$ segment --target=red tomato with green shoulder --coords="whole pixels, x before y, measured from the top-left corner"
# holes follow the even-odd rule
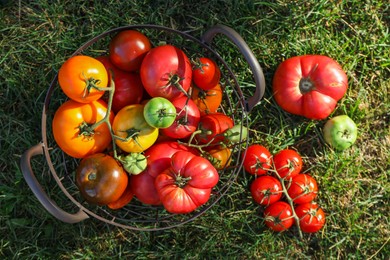
[[[209,200],[212,189],[219,181],[219,176],[217,171],[213,165],[206,159],[200,156],[194,155],[192,152],[181,151],[174,154],[171,159],[171,166],[156,177],[155,186],[165,209],[169,212],[175,214],[184,214],[192,212],[204,204]]]
[[[199,122],[198,129],[201,132],[195,136],[196,140],[201,143],[206,144],[210,143],[211,144],[215,144],[224,141],[225,137],[223,133],[234,126],[234,122],[232,118],[222,113],[216,112],[218,113],[208,114],[201,116]]]
[[[147,167],[144,171],[137,175],[132,175],[129,181],[130,183],[131,189],[135,196],[138,200],[145,204],[152,205],[161,205],[161,201],[156,189],[154,183],[156,176],[165,170],[170,167],[171,159],[172,155],[179,151],[189,151],[197,155],[199,154],[196,149],[187,146],[179,143],[175,141],[165,141],[163,142],[157,143],[145,151],[144,154],[147,159]]]
[[[312,119],[318,120],[327,118],[334,110],[339,100],[345,95],[348,85],[348,79],[346,74],[341,67],[336,61],[329,57],[321,55],[304,55],[290,58],[282,62],[276,70],[273,79],[273,92],[275,100],[281,108],[290,113],[303,116]]]
[[[97,57],[97,59],[102,62],[105,67],[108,73],[112,73],[112,78],[115,84],[115,89],[112,104],[112,109],[116,114],[119,110],[128,105],[136,104],[140,103],[143,98],[144,89],[140,78],[139,74],[131,72],[127,72],[119,69],[113,65],[108,56]]]
[[[319,231],[325,224],[325,218],[326,220],[325,214],[322,208],[320,208],[318,204],[314,202],[310,202],[302,204],[301,204],[295,208],[295,211],[299,219],[300,228],[303,232],[308,233],[314,233]]]
[[[71,99],[81,103],[88,103],[100,99],[105,92],[97,88],[106,88],[108,85],[108,74],[103,64],[95,58],[83,55],[78,55],[69,58],[61,66],[58,73],[58,78],[59,84],[63,92]]]
[[[265,147],[259,144],[251,144],[246,150],[245,156],[244,158],[244,154],[242,154],[243,164],[245,171],[253,175],[262,175],[266,174],[269,169],[271,168],[272,164],[272,156],[269,150]]]
[[[217,64],[211,59],[206,57],[202,57],[197,59],[193,62],[193,81],[196,86],[204,90],[209,90],[213,88],[220,83],[221,73],[219,68]]]
[[[61,105],[55,112],[52,123],[52,129],[54,138],[58,146],[68,155],[75,158],[83,158],[93,154],[102,152],[110,145],[112,140],[110,130],[107,124],[103,123],[92,130],[92,126],[96,123],[104,119],[107,113],[107,104],[101,100],[93,101],[89,103],[80,103],[70,99]],[[114,113],[111,112],[109,116],[109,120],[112,124],[114,117]]]
[[[109,44],[109,57],[112,63],[117,67],[122,70],[127,71],[139,71],[142,62],[145,56],[152,47],[149,38],[142,33],[138,31],[134,30],[124,30],[116,34],[111,40]]]
[[[294,221],[293,214],[291,206],[287,203],[283,201],[278,201],[268,206],[264,211],[265,224],[272,230],[278,232],[280,232],[288,230],[294,223]]]
[[[302,159],[300,155],[295,151],[291,149],[284,149],[279,152],[275,155],[273,157],[273,162],[275,169],[281,178],[288,179],[290,179],[297,175],[301,172],[303,165]]]
[[[259,204],[265,206],[267,206],[272,204],[280,200],[283,194],[283,191],[282,186],[279,180],[274,177],[266,175],[257,178],[253,181],[250,187],[250,191],[253,199]]]
[[[192,70],[190,61],[185,53],[180,48],[170,45],[160,45],[162,46],[155,47],[150,50],[145,57],[141,65],[140,72],[141,80],[147,93],[152,97],[163,97],[171,101],[174,99],[184,95],[188,95],[188,91],[190,88],[192,80]]]
[[[318,188],[316,180],[308,174],[303,174],[303,173],[295,176],[290,180],[292,181],[288,184],[288,188],[287,190],[288,194],[291,198],[295,204],[301,204],[313,201],[316,197],[318,192]]]

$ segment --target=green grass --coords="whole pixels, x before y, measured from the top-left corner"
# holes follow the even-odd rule
[[[0,18],[0,85],[0,234],[0,257],[10,259],[44,259],[140,258],[229,258],[252,259],[256,258],[329,259],[388,259],[390,252],[389,206],[390,124],[390,86],[389,5],[384,0],[314,1],[197,1],[195,5],[182,1],[94,1],[1,1]],[[140,232],[117,228],[94,219],[89,219],[77,224],[62,223],[46,212],[27,186],[19,167],[20,157],[25,150],[41,141],[41,116],[45,94],[50,83],[63,61],[88,39],[114,27],[130,24],[158,24],[189,32],[199,38],[205,30],[218,23],[232,27],[244,38],[262,65],[267,83],[266,95],[250,114],[252,134],[251,142],[260,142],[274,152],[287,147],[295,148],[302,154],[306,171],[315,176],[320,188],[318,201],[327,213],[327,224],[318,234],[306,235],[300,240],[296,229],[280,234],[271,233],[264,225],[260,208],[254,204],[248,191],[250,177],[242,172],[225,197],[202,216],[187,224],[167,231]],[[309,53],[329,55],[340,63],[348,75],[349,87],[346,95],[339,103],[333,115],[347,114],[357,123],[359,130],[358,140],[353,147],[343,152],[335,152],[325,145],[320,131],[325,121],[312,121],[283,112],[273,100],[271,90],[272,76],[278,64],[288,57]],[[247,95],[254,89],[250,70],[235,47],[218,38],[216,48],[236,73]],[[74,209],[56,184],[43,157],[38,156],[32,161],[34,172],[51,198],[66,209]]]

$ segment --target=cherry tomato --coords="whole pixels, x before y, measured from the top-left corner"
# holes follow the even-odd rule
[[[265,220],[265,224],[272,230],[277,232],[281,232],[287,230],[292,226],[294,222],[292,210],[291,206],[287,203],[283,201],[278,201],[266,207],[266,208],[264,212]]]
[[[218,112],[217,111],[222,101],[222,89],[220,84],[217,84],[212,88],[208,90],[203,90],[195,86],[192,89],[191,97],[199,109],[201,115]]]
[[[112,109],[114,113],[117,113],[119,110],[128,105],[140,103],[143,98],[143,94],[144,90],[139,74],[131,72],[127,72],[119,69],[113,65],[108,56],[97,57],[97,59],[102,62],[105,67],[107,71],[111,71],[113,79],[115,83],[115,90],[112,103]]]
[[[153,48],[148,52],[143,61],[141,66],[140,73],[141,79],[145,89],[151,97],[160,96],[172,101],[174,99],[184,95],[189,90],[192,80],[192,73],[191,64],[186,54],[180,48],[170,45],[162,45]]]
[[[324,226],[325,222],[325,215],[324,211],[320,208],[318,204],[314,202],[308,202],[310,203],[306,203],[298,205],[295,209],[295,211],[299,219],[300,228],[303,232],[308,233],[313,233],[317,232]]]
[[[316,198],[318,191],[317,183],[315,179],[309,175],[307,174],[298,174],[291,179],[291,183],[289,183],[288,189],[287,191],[294,203],[299,204],[310,202]]]
[[[268,149],[265,147],[261,145],[257,144],[251,144],[246,150],[245,158],[243,153],[242,156],[244,169],[250,174],[255,175],[264,175],[271,167],[271,162],[272,156]]]
[[[197,87],[198,87],[204,90],[209,90],[213,88],[220,83],[221,74],[220,70],[218,66],[212,59],[206,57],[202,57],[194,61],[193,72],[193,81]]]
[[[173,100],[172,103],[176,109],[176,116],[175,120],[172,125],[167,128],[161,129],[161,133],[164,135],[172,138],[181,139],[189,137],[193,132],[197,130],[198,124],[200,119],[200,115],[199,110],[193,101],[184,96]]]
[[[58,79],[60,87],[69,98],[81,103],[88,103],[99,99],[103,96],[104,92],[96,88],[100,87],[104,88],[108,86],[108,74],[103,64],[95,58],[83,55],[77,55],[79,56],[74,56],[66,60],[62,65],[58,73]]]
[[[111,156],[101,153],[97,153],[84,158],[80,163],[76,171],[76,184],[80,191],[84,199],[88,202],[93,204],[104,205],[117,201],[123,195],[128,183],[128,176],[119,163]]]
[[[295,151],[290,149],[284,149],[279,152],[273,157],[273,161],[275,169],[278,173],[281,178],[290,179],[296,175],[299,174],[302,169],[303,165],[302,159],[300,155]]]
[[[125,30],[116,34],[112,39],[109,44],[109,57],[111,61],[114,65],[120,69],[127,71],[138,71],[145,56],[151,48],[151,44],[148,38],[142,33],[138,31],[134,30]]]
[[[158,135],[158,129],[149,125],[145,120],[143,115],[144,105],[138,104],[134,104],[125,107],[120,110],[116,115],[113,122],[112,127],[113,132],[117,137],[115,140],[116,144],[124,151],[129,153],[134,152],[142,152],[150,147],[154,144],[157,139]]]
[[[168,100],[162,97],[153,97],[145,104],[143,113],[145,119],[147,123],[153,127],[158,128],[166,128],[172,125],[176,118],[176,109],[174,105]]]
[[[111,144],[111,133],[106,123],[101,124],[93,130],[90,129],[92,125],[102,120],[107,115],[107,105],[103,100],[94,101],[87,103],[80,103],[72,100],[68,100],[59,107],[55,113],[52,123],[52,129],[55,141],[61,149],[67,154],[75,158],[82,158],[92,154],[104,151]],[[109,117],[110,122],[112,122],[114,117],[112,112]]]
[[[251,194],[254,200],[259,204],[265,206],[271,205],[273,203],[280,200],[282,196],[283,192],[282,186],[279,180],[271,176],[270,176],[264,175],[266,176],[261,176],[255,179],[252,183],[250,187]]]
[[[338,63],[329,57],[321,55],[305,55],[290,58],[282,62],[278,67],[275,72],[273,80],[273,91],[276,102],[285,110],[290,113],[304,116],[311,119],[324,119],[329,116],[336,106],[338,101],[343,97],[346,92],[348,85],[348,79],[346,74]]]
[[[202,133],[196,135],[197,141],[204,144],[215,144],[224,140],[225,138],[223,135],[224,132],[234,126],[234,123],[232,118],[222,113],[215,113],[211,114],[207,114],[200,117],[198,128]]]

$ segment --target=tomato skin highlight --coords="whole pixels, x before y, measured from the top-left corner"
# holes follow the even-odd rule
[[[101,62],[94,58],[83,55],[79,55],[68,58],[61,66],[58,73],[58,81],[61,88],[66,95],[71,99],[81,103],[87,103],[98,100],[103,96],[104,92],[95,88],[91,87],[93,85],[104,88],[108,86],[108,75],[104,66]]]
[[[330,115],[336,107],[337,103],[345,94],[348,87],[348,79],[346,74],[338,63],[329,57],[321,55],[303,55],[289,58],[281,63],[276,70],[273,79],[273,91],[275,100],[281,108],[290,113],[303,116],[312,119],[319,120],[324,119]]]
[[[162,45],[152,48],[146,55],[141,65],[140,72],[141,79],[145,89],[151,97],[156,97],[158,96],[163,97],[171,101],[176,98],[185,95],[188,91],[191,85],[192,79],[192,71],[191,64],[186,54],[180,48],[170,45]]]
[[[133,72],[139,70],[143,60],[148,51],[152,48],[150,41],[144,34],[138,31],[134,30],[125,30],[116,34],[112,39],[109,44],[109,57],[112,63],[117,67],[125,71],[129,71]]]
[[[84,158],[80,163],[76,171],[76,184],[84,198],[90,203],[100,205],[106,205],[118,200],[124,192],[128,184],[128,177],[126,173],[119,163],[111,156],[101,153],[97,153]]]
[[[53,136],[60,149],[70,156],[76,158],[83,158],[92,154],[104,151],[111,144],[111,133],[106,123],[103,123],[94,129],[92,135],[84,135],[80,127],[85,123],[91,125],[103,119],[107,113],[107,105],[104,101],[100,100],[87,103],[80,103],[73,100],[68,100],[59,107],[55,113],[52,123]],[[109,119],[111,123],[115,115],[111,112]]]

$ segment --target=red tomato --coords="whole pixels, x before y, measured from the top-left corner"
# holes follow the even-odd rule
[[[59,147],[67,154],[75,158],[82,158],[95,153],[103,152],[111,143],[112,139],[110,129],[106,123],[101,124],[93,130],[89,129],[93,124],[102,120],[107,115],[107,105],[104,101],[100,100],[87,103],[79,103],[72,100],[68,100],[59,107],[55,113],[52,124],[52,127],[54,138]],[[112,124],[114,117],[114,113],[111,112],[109,119]]]
[[[171,159],[171,167],[170,167],[158,175],[155,180],[155,186],[157,190],[164,207],[168,212],[176,214],[183,214],[191,212],[207,202],[210,196],[212,188],[218,183],[219,177],[217,170],[214,167],[207,159],[197,156],[190,152],[181,151],[174,154]]]
[[[160,128],[160,132],[164,135],[173,138],[180,139],[188,137],[197,129],[200,118],[200,114],[198,108],[192,100],[184,96],[173,100],[172,103],[176,109],[176,118],[172,125],[167,128],[161,129]]]
[[[318,55],[304,55],[290,58],[282,62],[276,70],[273,79],[273,91],[276,102],[285,110],[290,113],[304,116],[311,119],[323,119],[329,116],[335,108],[337,103],[345,95],[348,85],[348,81],[347,76],[339,64],[334,60],[326,56]]]
[[[131,176],[130,181],[131,188],[136,197],[144,204],[155,205],[160,205],[161,203],[159,196],[155,188],[154,183],[156,176],[162,172],[169,167],[171,162],[171,158],[173,154],[179,151],[190,151],[197,154],[196,150],[192,149],[187,146],[180,144],[175,141],[168,141],[155,144],[144,152],[147,159],[148,164],[146,170],[139,174]]]
[[[137,31],[133,30],[124,30],[115,35],[112,39],[109,44],[109,55],[110,59],[115,66],[123,70],[128,71],[138,71],[144,58],[147,53],[151,48],[151,44],[148,38],[143,34]]]
[[[156,97],[158,96],[163,97],[171,101],[176,98],[182,96],[187,93],[190,87],[192,79],[192,73],[191,64],[186,54],[180,49],[171,45],[163,45],[151,49],[145,57],[142,63],[140,71],[141,79],[145,89],[151,97]]]
[[[66,60],[62,65],[58,73],[58,78],[59,84],[64,93],[70,98],[81,103],[88,103],[100,99],[103,95],[105,91],[98,90],[97,87],[105,88],[108,84],[108,75],[106,69],[100,61],[91,57],[83,55],[77,55]]]
[[[265,219],[265,223],[271,230],[279,232],[284,231],[288,229],[293,225],[294,221],[292,210],[291,206],[287,203],[283,201],[278,201],[266,207],[266,208],[264,212]]]
[[[198,128],[202,132],[196,135],[196,140],[201,143],[206,144],[208,143],[213,144],[223,141],[224,139],[223,133],[234,126],[234,123],[232,118],[222,113],[214,113],[212,114],[208,114],[201,116]]]
[[[308,233],[314,233],[318,231],[324,226],[325,222],[325,214],[323,210],[319,207],[317,203],[313,202],[309,202],[309,203],[302,204],[296,207],[295,211],[299,219],[300,228],[303,232]]]
[[[316,180],[309,175],[305,174],[298,174],[292,178],[287,191],[294,203],[299,204],[310,202],[316,198],[318,192],[318,188]]]
[[[83,158],[76,170],[76,184],[85,200],[90,203],[101,205],[105,205],[118,200],[124,192],[128,184],[128,176],[120,164],[111,156],[101,153],[97,153]]]
[[[284,149],[279,152],[275,155],[273,157],[273,161],[275,169],[278,173],[281,178],[289,179],[300,173],[301,170],[303,166],[302,158],[301,157],[296,151],[289,149]]]
[[[251,144],[246,150],[245,158],[243,153],[242,157],[244,169],[249,173],[253,175],[261,175],[266,174],[266,173],[271,167],[271,160],[272,156],[268,149],[265,147],[261,145],[257,144]]]
[[[216,86],[208,90],[203,90],[197,87],[193,87],[192,89],[191,98],[195,103],[199,109],[201,115],[212,113],[216,113],[222,101],[222,89],[220,84],[217,84]]]
[[[250,187],[251,194],[253,198],[258,204],[266,206],[270,205],[275,202],[280,200],[282,196],[283,192],[282,190],[282,186],[279,180],[271,176],[261,176],[253,181]]]
[[[97,57],[97,60],[101,61],[105,67],[107,71],[111,70],[112,74],[115,84],[115,90],[113,98],[112,109],[114,113],[117,113],[119,110],[128,105],[140,103],[143,97],[144,90],[139,74],[124,71],[119,69],[112,64],[108,56]]]
[[[194,62],[193,75],[193,81],[196,86],[204,90],[209,90],[213,88],[217,85],[218,85],[221,77],[221,73],[219,68],[217,64],[212,60],[209,58],[205,57],[201,57]]]

